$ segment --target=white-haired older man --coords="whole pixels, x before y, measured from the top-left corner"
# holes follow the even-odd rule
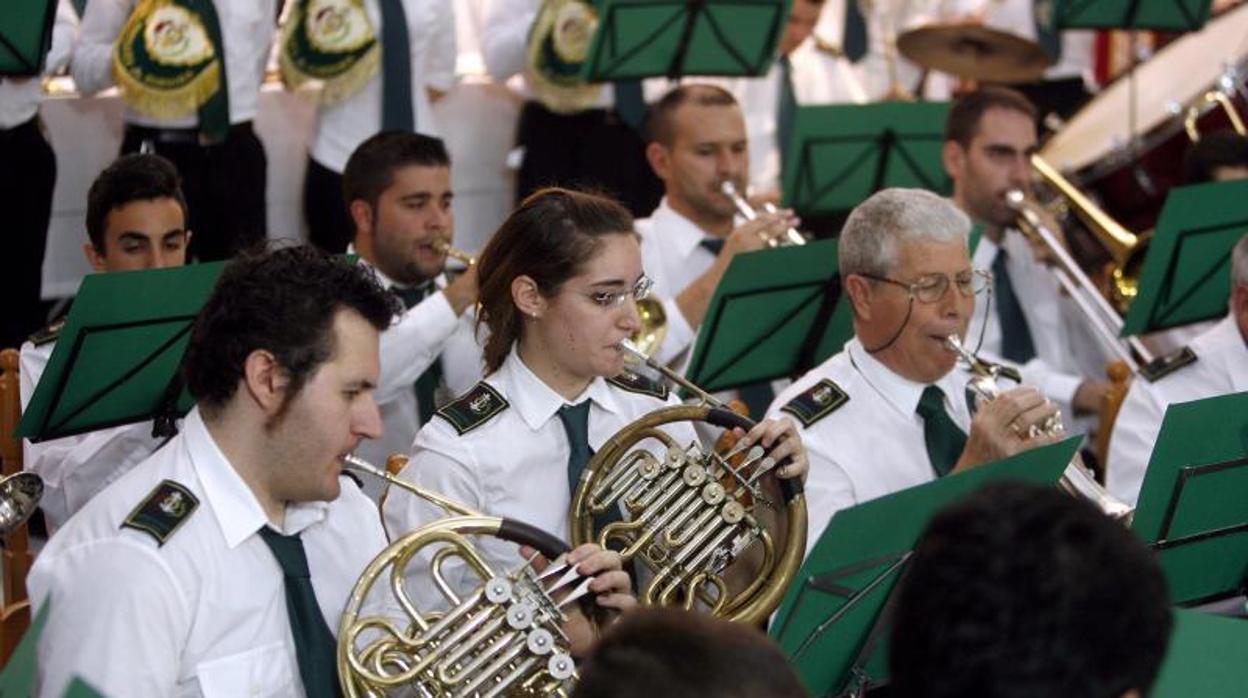
[[[1167,405],[1248,390],[1248,235],[1244,235],[1233,248],[1231,266],[1231,292],[1227,316],[1177,352],[1157,360],[1141,371],[1141,376],[1133,381],[1116,420],[1111,437],[1107,468],[1107,487],[1114,496],[1133,505],[1136,501]]]
[[[850,213],[840,239],[840,275],[853,309],[855,336],[836,354],[790,386],[771,404],[770,415],[788,414],[797,420],[811,461],[806,488],[810,518],[809,548],[837,510],[1012,454],[1047,440],[1021,438],[1057,411],[1032,387],[1013,387],[972,414],[966,395],[967,373],[955,369],[957,356],[944,343],[949,335],[965,336],[977,294],[988,286],[989,276],[971,267],[967,244],[970,220],[949,201],[923,190],[886,189],[867,199]]]

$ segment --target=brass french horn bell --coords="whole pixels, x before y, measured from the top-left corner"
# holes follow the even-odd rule
[[[354,586],[339,624],[337,660],[341,687],[345,696],[379,696],[403,686],[422,696],[568,696],[577,676],[562,625],[568,605],[589,597],[589,581],[566,562],[567,543],[523,522],[481,514],[442,495],[403,480],[352,455],[344,461],[349,470],[375,477],[427,500],[452,514],[398,537],[370,563]],[[493,537],[534,548],[552,562],[539,573],[527,562],[512,570],[493,569],[472,540],[479,536]],[[481,583],[467,593],[456,589],[442,571],[451,562],[462,563]],[[423,590],[439,599],[432,604],[410,585],[407,572],[413,567],[427,565],[434,589]],[[388,603],[378,603],[378,596],[389,595]]]
[[[776,501],[764,488],[763,478],[778,465],[759,445],[726,453],[704,452],[699,444],[680,444],[660,427],[679,421],[704,422],[726,429],[753,427],[753,421],[726,408],[702,389],[640,352],[625,339],[620,348],[654,370],[702,398],[700,404],[665,407],[648,414],[624,427],[599,448],[585,469],[573,497],[569,516],[574,546],[589,541],[618,551],[626,562],[634,561],[649,574],[640,573],[639,601],[643,604],[701,609],[734,621],[760,623],[776,608],[795,577],[804,555],[807,521],[806,504],[800,481],[791,478],[778,481],[783,501]],[[595,518],[623,507],[625,518],[599,528]],[[753,576],[742,580],[742,563],[756,563]],[[769,527],[768,522],[783,509],[783,523]]]
[[[44,489],[43,481],[39,476],[29,472],[17,472],[0,480],[0,535],[8,535],[26,522],[36,509]]]

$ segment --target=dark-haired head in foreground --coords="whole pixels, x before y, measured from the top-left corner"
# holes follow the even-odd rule
[[[696,613],[673,609],[644,609],[627,614],[603,637],[582,667],[581,678],[572,698],[695,698],[701,696],[721,698],[804,698],[808,695],[781,650],[756,628]]]
[[[1115,698],[1146,695],[1157,674],[1166,649],[1172,621],[1164,581],[1152,554],[1129,530],[1086,503],[1053,489],[1011,483],[987,487],[936,516],[927,528],[898,590],[889,657],[894,689],[899,696],[930,698],[974,696],[989,698]]]

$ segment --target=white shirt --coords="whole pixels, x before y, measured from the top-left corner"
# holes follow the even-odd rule
[[[404,0],[403,4],[408,28],[409,49],[411,57],[412,98],[416,132],[436,137],[441,135],[427,93],[427,88],[445,92],[454,87],[456,54],[454,4],[445,0]],[[353,95],[333,105],[322,107],[310,150],[312,158],[329,169],[341,173],[350,155],[363,141],[380,131],[382,126],[382,101],[383,65],[369,82]],[[365,7],[379,42],[382,36],[382,18],[377,0],[365,0]]]
[[[667,319],[667,330],[664,341],[654,355],[662,363],[667,364],[692,347],[697,331],[682,314],[676,301],[676,296],[714,264],[717,256],[699,244],[705,238],[714,237],[681,214],[672,209],[665,196],[649,218],[637,220],[634,225],[641,237],[642,262],[645,274],[655,282],[654,295],[661,299]]]
[[[382,416],[383,434],[379,439],[365,440],[356,448],[356,455],[381,468],[390,455],[409,453],[419,428],[419,408],[414,386],[420,375],[441,357],[444,382],[451,397],[466,391],[479,380],[483,372],[482,350],[475,340],[473,311],[456,316],[444,293],[432,294],[397,318],[380,336],[380,371],[378,387],[374,394]],[[374,268],[380,282],[385,288],[394,288],[394,283]],[[434,280],[438,288],[445,288],[447,278],[441,274]],[[380,484],[366,481],[365,490],[372,494]]]
[[[213,440],[196,408],[187,416],[183,431],[169,445],[99,494],[38,555],[28,581],[36,609],[49,602],[51,614],[39,644],[39,696],[61,696],[69,680],[78,675],[104,695],[132,697],[279,695],[303,695],[288,617],[282,569],[257,531],[268,523],[258,501]],[[318,605],[334,634],[352,587],[366,565],[386,545],[374,504],[345,478],[336,501],[287,505],[284,534],[301,533]],[[120,525],[164,478],[181,484],[199,498],[199,506],[160,546],[153,535]]]
[[[481,47],[486,70],[496,82],[511,82],[523,96],[529,97],[526,85],[523,80],[510,81],[513,76],[522,76],[526,69],[526,53],[528,36],[543,0],[491,0],[481,31]],[[611,108],[614,103],[614,92],[610,83],[604,83],[600,94],[591,107],[596,108]]]
[[[23,79],[19,78],[0,77],[0,130],[10,129],[20,125],[35,117],[42,95],[42,81],[38,75]],[[66,65],[70,58],[78,23],[78,19],[69,0],[58,0],[49,51],[45,59],[43,75],[52,75]]]
[[[807,373],[778,395],[768,411],[768,417],[789,417],[798,428],[811,465],[805,485],[808,514],[807,554],[814,547],[835,511],[936,479],[926,448],[923,419],[915,412],[926,385],[901,377],[869,354],[856,337],[847,342],[844,349]],[[809,425],[781,410],[788,402],[827,378],[849,397],[843,405]],[[934,384],[944,392],[946,412],[964,432],[969,432],[971,416],[966,397],[967,376],[963,370],[955,369]]]
[[[1248,340],[1241,334],[1233,316],[1228,316],[1193,341],[1190,347],[1197,357],[1196,361],[1152,382],[1141,376],[1134,378],[1115,422],[1110,441],[1107,468],[1107,488],[1113,496],[1132,505],[1136,502],[1166,409],[1171,404],[1196,400],[1226,394],[1248,391]]]
[[[1078,373],[1078,366],[1071,352],[1071,344],[1066,323],[1079,312],[1068,299],[1064,298],[1053,273],[1036,261],[1029,244],[1022,234],[1014,230],[1007,230],[1000,247],[986,236],[981,237],[973,255],[973,267],[990,272],[1000,248],[1004,247],[1007,255],[1006,265],[1012,287],[1023,311],[1037,356],[1022,366],[1023,382],[1037,387],[1049,399],[1057,402],[1065,415],[1073,415],[1071,401],[1083,378]],[[984,331],[982,351],[994,357],[1001,356],[1002,338],[997,299],[993,298],[990,309],[987,293],[979,296],[967,336],[968,345],[973,348],[979,339],[981,327]]]
[[[480,425],[460,435],[452,423],[439,415],[426,424],[417,436],[413,456],[399,476],[488,515],[504,517],[530,524],[568,542],[570,538],[568,510],[571,500],[567,469],[570,447],[558,410],[564,405],[592,400],[588,420],[588,442],[595,452],[619,430],[636,419],[659,408],[679,403],[673,394],[665,400],[625,390],[600,378],[594,379],[582,395],[570,403],[551,389],[524,364],[514,349],[499,369],[483,381],[497,391],[510,405]],[[441,509],[406,492],[392,489],[383,508],[385,527],[393,538],[446,515]],[[482,543],[482,554],[495,571],[511,570],[521,562],[515,545],[492,539]],[[663,428],[683,447],[695,442],[696,437],[687,422]],[[448,566],[448,580],[455,589],[463,590],[475,586],[460,566]],[[416,589],[427,590],[428,584],[418,583]]]
[[[152,436],[153,420],[146,420],[138,423],[113,427],[36,443],[23,439],[23,468],[40,476],[45,488],[40,504],[46,518],[49,534],[55,533],[69,518],[105,487],[152,454],[165,439]],[[38,345],[26,341],[20,351],[20,397],[23,411],[29,403],[55,346],[54,341]]]
[[[275,0],[213,0],[217,12],[223,45],[224,63],[227,75],[230,124],[236,124],[251,120],[256,116],[259,91],[275,30]],[[114,85],[112,66],[114,44],[136,4],[136,0],[90,0],[85,10],[70,70],[77,88],[82,95],[92,95]],[[143,115],[127,108],[125,119],[127,123],[160,128],[194,128],[199,121],[195,112],[176,119],[164,120]]]

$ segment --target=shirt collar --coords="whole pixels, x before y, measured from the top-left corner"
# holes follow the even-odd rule
[[[619,410],[617,401],[602,378],[596,377],[581,395],[569,402],[543,382],[519,357],[514,347],[499,371],[503,380],[507,383],[507,398],[531,429],[539,430],[566,404],[578,404],[589,398],[601,408],[613,413]]]
[[[361,256],[359,259],[359,263],[372,270],[376,276],[380,285],[385,289],[402,288],[407,287],[396,282],[388,277],[377,267],[369,262]],[[444,288],[447,282],[444,274],[440,274],[433,278],[435,288],[439,289]],[[353,243],[349,243],[345,254],[358,254]]]
[[[204,496],[220,527],[228,547],[234,548],[267,524],[268,519],[254,494],[223,453],[208,430],[197,407],[189,413],[184,421],[182,433],[191,459],[192,466],[203,487]],[[327,502],[308,502],[287,505],[283,533],[294,534],[323,519],[329,506]]]
[[[681,258],[687,257],[698,249],[699,245],[704,238],[713,237],[693,222],[670,207],[667,198],[663,197],[658,207],[651,217],[655,229],[661,229],[662,233],[667,239],[667,243],[672,246]]]
[[[932,384],[920,383],[901,376],[865,350],[858,338],[854,337],[845,347],[853,364],[868,383],[902,414],[909,415],[915,414],[923,392],[929,385],[934,385],[942,390],[948,407],[956,407],[954,401],[962,389],[958,384],[958,369],[953,369]]]

